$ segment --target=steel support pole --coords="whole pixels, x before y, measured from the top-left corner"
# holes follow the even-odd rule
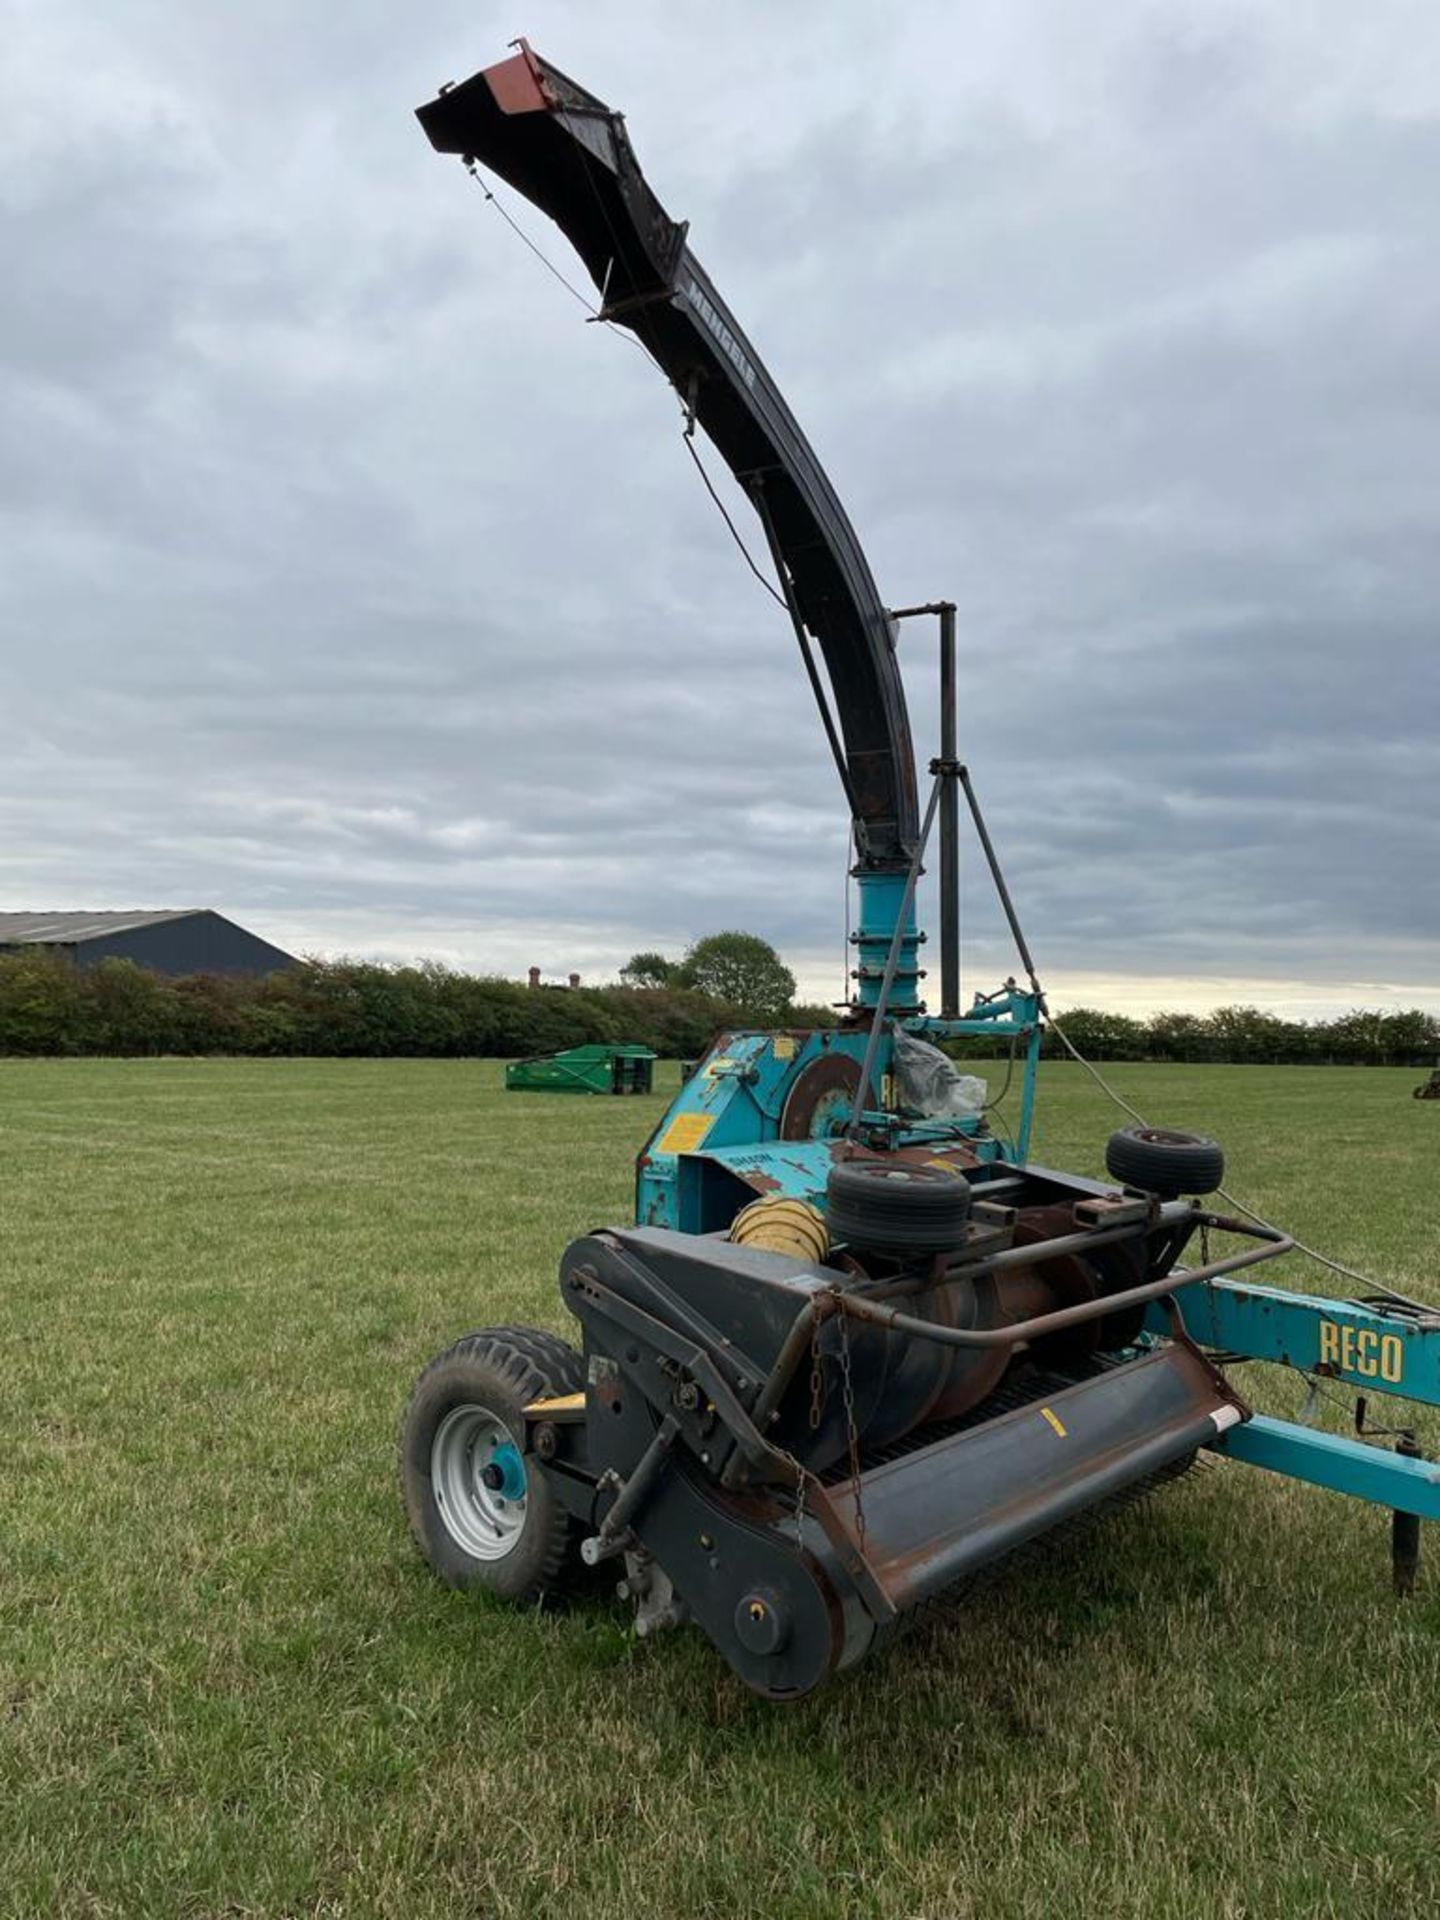
[[[956,779],[952,774],[945,776],[941,792],[939,820],[939,867],[941,975],[941,1014],[944,1019],[957,1019],[960,1014],[960,966],[958,796]],[[940,604],[940,760],[951,767],[957,761],[956,639],[956,606],[948,602]]]

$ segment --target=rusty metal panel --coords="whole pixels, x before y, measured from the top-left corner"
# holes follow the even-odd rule
[[[853,1483],[830,1489],[832,1507],[886,1596],[898,1610],[914,1606],[959,1578],[1212,1441],[1246,1416],[1215,1370],[1187,1346],[1173,1345],[870,1471]]]

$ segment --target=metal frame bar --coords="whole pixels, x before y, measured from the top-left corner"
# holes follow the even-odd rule
[[[1440,1407],[1440,1322],[1382,1306],[1219,1280],[1207,1285],[1200,1273],[1188,1271],[1171,1276],[1191,1334],[1202,1345],[1320,1376],[1365,1393],[1382,1393]]]
[[[1105,1317],[1131,1306],[1162,1300],[1176,1292],[1173,1274],[1161,1279],[1028,1319],[989,1329],[952,1328],[938,1325],[851,1293],[836,1292],[833,1296],[836,1312],[939,1345],[966,1348],[1010,1346]],[[1228,1257],[1195,1271],[1196,1279],[1229,1272],[1281,1256],[1293,1249],[1294,1242],[1284,1236]],[[1089,1244],[1135,1237],[1134,1230],[1115,1229],[1111,1232],[1085,1236],[1067,1236],[1014,1251],[1036,1266],[1088,1239]],[[1009,1262],[1002,1254],[964,1271],[983,1271]]]
[[[1440,1406],[1440,1317],[1409,1311],[1393,1303],[1333,1299],[1188,1272],[1172,1276],[1191,1338],[1220,1354],[1285,1367],[1306,1378],[1322,1378],[1359,1395],[1378,1393],[1432,1407]],[[1440,1519],[1440,1465],[1406,1446],[1390,1449],[1358,1435],[1337,1434],[1291,1420],[1257,1414],[1213,1443],[1215,1451],[1229,1458],[1418,1518]],[[1164,1326],[1153,1314],[1147,1324],[1158,1333]]]
[[[1440,1521],[1440,1463],[1386,1450],[1354,1438],[1305,1427],[1257,1413],[1245,1424],[1236,1426],[1206,1445],[1227,1457],[1401,1512]]]
[[[920,1015],[902,1022],[908,1032],[938,1038],[965,1036],[1027,1042],[1022,1086],[1020,1123],[1014,1146],[1016,1163],[1024,1164],[1028,1159],[1033,1129],[1037,1075],[1043,1041],[1040,998],[1035,993],[1021,990],[1012,981],[993,995],[977,997],[966,1016],[953,1019]]]

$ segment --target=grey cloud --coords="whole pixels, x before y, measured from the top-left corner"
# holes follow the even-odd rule
[[[519,965],[530,930],[590,967],[729,923],[757,925],[832,992],[842,937],[845,820],[788,632],[735,553],[679,451],[677,406],[638,353],[584,320],[456,169],[439,165],[408,117],[414,103],[502,51],[457,4],[408,21],[386,6],[174,9],[131,3],[25,16],[8,120],[0,232],[21,274],[0,321],[0,690],[9,723],[0,787],[6,905],[219,904],[296,943]],[[962,604],[964,740],[1037,945],[1054,966],[1095,973],[1422,980],[1439,1000],[1435,615],[1440,578],[1440,379],[1436,370],[1440,24],[1401,3],[1305,24],[1289,9],[1111,8],[1082,35],[1072,9],[1035,3],[985,23],[928,6],[887,25],[866,7],[627,8],[620,33],[608,8],[536,1],[535,42],[626,110],[639,153],[806,421],[895,600],[950,593]],[[934,736],[931,640],[912,627],[902,642],[922,755]],[[1012,964],[972,859],[965,894],[979,965]],[[67,75],[68,114],[26,107],[52,72]],[[579,278],[560,238],[514,207],[560,268]]]

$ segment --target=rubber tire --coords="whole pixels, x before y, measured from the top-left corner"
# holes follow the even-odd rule
[[[467,1338],[501,1339],[527,1356],[553,1383],[547,1391],[553,1396],[585,1390],[585,1374],[583,1358],[573,1345],[561,1336],[545,1329],[513,1325],[478,1329]]]
[[[965,1176],[938,1168],[902,1162],[853,1161],[836,1163],[828,1176],[826,1194],[826,1221],[832,1237],[863,1250],[923,1254],[951,1251],[962,1242],[973,1193]]]
[[[1208,1137],[1172,1129],[1132,1127],[1115,1131],[1107,1142],[1105,1160],[1109,1175],[1123,1185],[1165,1199],[1212,1193],[1224,1182],[1225,1156],[1219,1143]]]
[[[483,1562],[465,1551],[452,1537],[441,1515],[431,1477],[432,1446],[439,1424],[456,1405],[478,1404],[504,1421],[520,1444],[524,1430],[522,1409],[533,1400],[583,1390],[584,1372],[582,1357],[559,1337],[541,1329],[506,1327],[473,1331],[431,1361],[417,1380],[402,1420],[398,1448],[401,1492],[412,1536],[429,1565],[447,1585],[459,1589],[480,1588],[522,1605],[548,1605],[561,1597],[579,1574],[575,1525],[534,1457],[527,1458],[526,1519],[516,1545],[503,1558]]]

